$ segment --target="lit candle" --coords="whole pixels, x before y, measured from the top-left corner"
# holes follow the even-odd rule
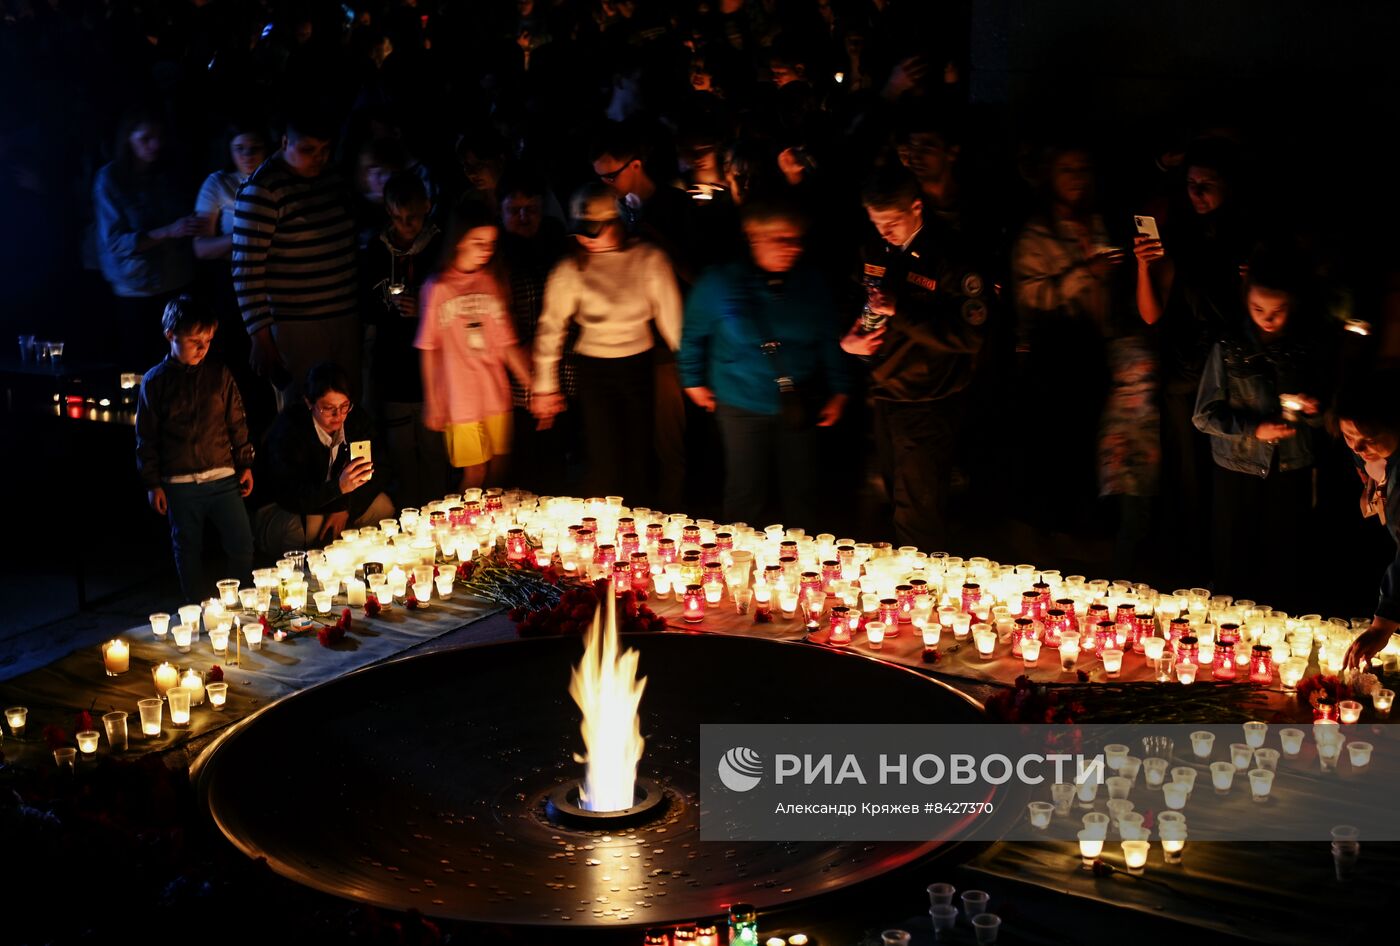
[[[155,613],[148,616],[154,637],[159,640],[164,639],[168,631],[170,619],[169,613]]]
[[[1257,803],[1263,803],[1267,801],[1275,775],[1273,771],[1261,768],[1249,770],[1248,774],[1251,790],[1252,800]]]
[[[352,577],[345,579],[347,604],[352,607],[363,607],[366,602],[366,594],[364,582],[358,579]]]
[[[171,724],[177,726],[187,726],[190,720],[190,695],[188,691],[178,687],[172,687],[167,693],[170,710]]]
[[[1080,653],[1080,636],[1074,632],[1063,632],[1061,636],[1060,644],[1058,648],[1060,657],[1061,669],[1065,672],[1070,672],[1074,670]]]
[[[1382,719],[1387,718],[1392,707],[1395,694],[1394,691],[1387,689],[1379,689],[1373,693],[1372,699],[1375,712],[1377,717]]]
[[[980,657],[984,659],[989,659],[993,656],[997,640],[996,632],[987,625],[979,625],[981,629],[973,632],[975,646]],[[941,626],[934,624],[935,629]],[[938,641],[935,637],[934,644]]]
[[[1186,782],[1175,781],[1162,784],[1163,798],[1168,808],[1172,810],[1180,810],[1185,807],[1191,788]]]
[[[1362,707],[1359,702],[1350,700],[1344,700],[1337,704],[1340,722],[1343,724],[1355,724],[1359,719]]]
[[[129,671],[129,646],[123,639],[113,639],[103,646],[104,667],[108,676],[115,676]]]
[[[1305,733],[1301,730],[1293,728],[1286,728],[1279,731],[1282,752],[1286,755],[1295,756],[1300,753]]]
[[[696,931],[696,942],[697,946],[720,946],[717,927],[707,924],[697,926]]]
[[[1079,848],[1083,866],[1087,869],[1091,867],[1094,861],[1102,852],[1105,839],[1096,832],[1085,829],[1078,832]]]
[[[1232,762],[1218,761],[1210,764],[1212,783],[1217,794],[1227,794],[1231,786],[1237,770]]]
[[[1023,665],[1026,667],[1032,667],[1037,665],[1042,643],[1037,638],[1030,638],[1022,641],[1021,647],[1022,649]]]
[[[85,758],[95,755],[98,747],[99,735],[98,731],[81,731],[75,734],[79,749]]]
[[[1106,674],[1109,678],[1114,678],[1118,677],[1121,671],[1123,656],[1123,650],[1110,648],[1103,650],[1100,654]]]
[[[1356,741],[1347,743],[1351,765],[1355,768],[1364,768],[1369,764],[1373,750],[1373,744],[1365,742]]]
[[[869,645],[871,649],[882,649],[883,643],[886,633],[886,623],[881,621],[871,621],[866,623],[866,632]]]
[[[705,613],[705,595],[700,585],[692,584],[686,586],[684,594],[683,615],[685,623],[698,623],[702,621]]]
[[[191,705],[202,705],[205,697],[203,676],[198,670],[188,669],[180,677],[179,686],[189,692]]]
[[[722,582],[709,581],[704,583],[703,588],[706,605],[714,605],[719,603],[723,595],[724,586]]]
[[[158,695],[164,697],[169,689],[178,685],[179,677],[177,669],[168,662],[163,662],[153,669],[155,688]]]
[[[1196,679],[1197,665],[1189,661],[1177,664],[1176,671],[1179,682],[1185,685],[1193,683]]]
[[[798,602],[798,596],[796,592],[784,588],[778,595],[778,602],[784,618],[789,619],[794,618]]]
[[[1121,843],[1125,864],[1131,873],[1141,873],[1147,860],[1150,843],[1145,840],[1126,840]]]
[[[1175,823],[1162,823],[1159,829],[1164,858],[1167,863],[1179,863],[1187,835],[1184,825]]]
[[[177,625],[170,631],[178,651],[183,653],[189,651],[191,647],[192,629],[192,625],[183,623]]]

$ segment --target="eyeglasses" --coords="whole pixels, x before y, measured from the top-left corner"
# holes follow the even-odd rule
[[[610,184],[615,183],[617,179],[633,162],[634,158],[628,158],[617,168],[610,172],[597,174],[598,178],[605,183]]]
[[[323,407],[318,403],[314,405],[314,410],[323,416],[328,417],[342,417],[348,415],[353,408],[353,403],[349,401],[337,408],[327,409]]]

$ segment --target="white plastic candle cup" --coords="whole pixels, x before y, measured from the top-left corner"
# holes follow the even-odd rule
[[[933,883],[926,888],[931,907],[950,905],[956,891],[953,885],[945,883]]]
[[[1210,768],[1212,783],[1217,794],[1223,795],[1229,793],[1237,768],[1231,762],[1218,761],[1211,763]]]
[[[199,625],[202,615],[202,609],[200,605],[194,604],[181,607],[178,610],[179,623],[194,627]]]
[[[192,626],[186,623],[182,623],[175,626],[171,631],[172,637],[178,652],[184,653],[189,652],[191,648]]]
[[[1340,738],[1335,740],[1318,741],[1317,750],[1321,771],[1332,771],[1337,765],[1345,740]]]
[[[179,678],[179,686],[189,692],[191,706],[199,706],[205,702],[205,672],[190,668],[181,672]]]
[[[1087,777],[1081,782],[1077,784],[1077,797],[1080,808],[1089,808],[1093,806],[1094,801],[1097,796],[1099,785],[1097,781],[1092,778]]]
[[[733,595],[736,613],[741,614],[747,614],[751,605],[753,597],[753,589],[748,587],[736,588]]]
[[[966,640],[969,634],[972,621],[972,616],[964,612],[959,612],[954,615],[952,624],[955,640]]]
[[[241,583],[239,579],[223,579],[216,583],[219,593],[219,599],[222,606],[227,609],[239,606],[238,590]]]
[[[1106,804],[1111,824],[1120,825],[1123,817],[1133,812],[1134,805],[1133,802],[1127,799],[1110,799]]]
[[[1160,788],[1165,782],[1169,763],[1167,759],[1153,757],[1142,760],[1142,768],[1146,786],[1150,789]]]
[[[1274,772],[1260,768],[1249,770],[1248,775],[1251,790],[1252,800],[1257,803],[1262,803],[1266,802],[1270,793],[1275,776]]]
[[[72,747],[66,747],[53,750],[53,754],[56,765],[62,769],[71,769],[73,768],[77,750]]]
[[[1126,840],[1121,843],[1125,864],[1130,873],[1138,874],[1142,872],[1147,860],[1150,842],[1143,840]]]
[[[1170,826],[1176,826],[1184,830],[1186,824],[1186,819],[1185,815],[1178,811],[1169,811],[1158,812],[1156,819],[1160,829]]]
[[[83,754],[84,758],[91,758],[95,756],[98,746],[100,734],[97,730],[84,730],[76,733],[75,738],[77,742],[79,751]]]
[[[318,613],[324,614],[328,613],[331,609],[333,598],[333,594],[328,591],[318,591],[313,594],[313,600]]]
[[[1188,685],[1194,683],[1198,669],[1195,663],[1188,661],[1177,663],[1176,668],[1177,680],[1184,685]]]
[[[1127,799],[1132,785],[1131,781],[1120,776],[1114,776],[1106,779],[1106,784],[1108,791],[1110,800],[1120,800]]]
[[[1307,663],[1306,658],[1296,657],[1279,663],[1279,677],[1284,689],[1290,691],[1295,690],[1297,685],[1306,673]]]
[[[1118,771],[1121,776],[1129,780],[1130,784],[1135,784],[1136,780],[1141,769],[1143,760],[1138,757],[1129,755],[1123,759]]]
[[[143,735],[147,737],[155,737],[161,735],[164,700],[158,699],[146,699],[138,701],[138,708],[140,715]]]
[[[1118,677],[1121,671],[1123,656],[1123,651],[1115,648],[1113,649],[1107,649],[1101,652],[1101,656],[1106,674],[1109,678],[1114,678]]]
[[[209,635],[211,647],[214,653],[219,655],[226,654],[230,631],[230,626],[221,624],[210,631]]]
[[[1234,743],[1229,745],[1230,753],[1230,761],[1238,770],[1249,770],[1253,755],[1253,750],[1248,744],[1242,743]]]
[[[1262,747],[1254,751],[1254,767],[1271,771],[1276,772],[1281,753],[1277,749]]]
[[[988,944],[995,944],[998,940],[1001,919],[998,915],[984,912],[971,918],[971,923],[974,929],[976,943],[980,946],[988,946]]]
[[[239,590],[239,602],[242,609],[246,611],[256,611],[259,594],[259,590],[256,586]]]
[[[1340,743],[1344,738],[1340,725],[1334,720],[1316,720],[1313,725],[1313,733],[1315,741],[1320,745],[1326,743]]]
[[[12,736],[18,738],[23,737],[26,726],[28,709],[24,707],[12,707],[5,710],[6,721],[10,728]]]
[[[242,630],[244,638],[248,645],[249,649],[255,651],[260,650],[263,637],[263,629],[261,624],[256,622],[252,622],[243,625]]]
[[[450,575],[439,574],[434,583],[434,587],[440,599],[446,600],[451,598],[454,590],[454,576]]]
[[[1359,719],[1362,707],[1361,702],[1350,700],[1339,701],[1337,707],[1339,720],[1343,724],[1355,724]]]
[[[939,644],[943,628],[937,620],[931,620],[924,624],[921,631],[924,647],[935,647]],[[990,655],[990,650],[984,650],[984,643],[988,634],[984,631],[974,631],[974,642],[980,656],[986,657]],[[990,631],[990,638],[994,649],[996,637],[995,631]]]
[[[1079,656],[1080,650],[1078,639],[1068,640],[1063,635],[1059,647],[1059,656],[1061,669],[1065,672],[1074,672]]]
[[[1208,731],[1195,731],[1190,734],[1193,751],[1197,758],[1207,759],[1211,756],[1215,739],[1215,734]]]
[[[1291,757],[1299,754],[1305,735],[1304,731],[1294,728],[1286,728],[1279,731],[1281,747],[1284,754]]]
[[[1373,750],[1373,745],[1366,742],[1355,741],[1347,743],[1347,747],[1351,764],[1355,768],[1363,768],[1369,765]]]
[[[1028,804],[1028,815],[1031,826],[1037,829],[1046,829],[1051,822],[1052,814],[1056,809],[1056,805],[1049,802],[1036,801]]]
[[[1023,666],[1028,667],[1033,667],[1037,665],[1041,649],[1041,642],[1037,639],[1032,638],[1023,641],[1022,646]]]
[[[1372,695],[1373,707],[1377,717],[1383,719],[1388,717],[1393,704],[1395,695],[1394,691],[1387,689],[1378,689]]]
[[[1329,831],[1333,842],[1359,842],[1360,838],[1360,833],[1359,828],[1349,825],[1336,825]]]
[[[1145,815],[1139,812],[1129,810],[1124,812],[1116,819],[1121,839],[1126,840],[1132,840],[1138,838],[1144,839],[1148,838],[1148,832],[1143,826],[1145,819]],[[1129,805],[1133,804],[1125,800],[1122,804]]]
[[[882,649],[883,642],[886,631],[886,627],[884,622],[876,621],[872,621],[866,623],[866,633],[868,642],[871,649]]]
[[[154,637],[158,640],[164,639],[168,631],[170,624],[170,615],[166,613],[153,613],[148,617],[152,631]]]
[[[1188,765],[1178,765],[1172,771],[1172,782],[1180,782],[1186,786],[1186,790],[1188,794],[1196,787],[1196,776],[1201,774]]]
[[[1168,808],[1179,811],[1185,807],[1190,791],[1190,786],[1184,782],[1171,782],[1163,784],[1162,788],[1164,801]]]
[[[172,725],[178,727],[187,727],[190,720],[190,691],[180,687],[172,687],[166,694],[170,707],[170,717]]]
[[[1117,773],[1130,752],[1130,747],[1125,744],[1108,744],[1103,747],[1105,762],[1109,768]]]
[[[1165,644],[1165,639],[1160,637],[1152,637],[1142,638],[1145,659],[1150,662],[1154,662],[1161,659]]]
[[[785,619],[792,619],[795,615],[798,602],[798,596],[794,591],[783,590],[778,595],[778,600],[779,606]]]
[[[1360,844],[1356,841],[1334,841],[1331,846],[1334,859],[1335,876],[1338,882],[1346,882],[1354,878],[1356,865],[1359,859]]]
[[[1091,832],[1086,829],[1078,832],[1078,841],[1082,865],[1085,869],[1089,869],[1102,852],[1105,839],[1099,832]]]
[[[1052,799],[1057,813],[1062,816],[1068,815],[1073,805],[1076,793],[1076,787],[1071,783],[1056,783],[1051,786]]]
[[[911,939],[911,934],[905,930],[884,930],[881,934],[881,946],[909,946]],[[767,941],[767,946],[787,946],[788,941],[780,937],[776,937]],[[772,942],[776,939],[777,943]]]
[[[961,896],[964,914],[970,918],[978,916],[986,911],[991,896],[986,892],[978,890],[967,890]]]
[[[214,682],[206,685],[205,690],[207,699],[212,709],[219,711],[223,711],[227,698],[227,682]]]
[[[1260,721],[1250,721],[1243,724],[1244,735],[1246,744],[1253,750],[1263,746],[1267,736],[1268,724]]]
[[[115,711],[102,715],[103,723],[110,749],[114,752],[125,752],[128,747],[128,714],[123,711]]]
[[[1082,818],[1083,829],[1102,838],[1106,836],[1112,821],[1111,816],[1101,812],[1088,812]]]
[[[1159,829],[1165,863],[1176,864],[1181,862],[1181,857],[1187,837],[1187,832],[1184,824],[1173,824],[1161,823]]]
[[[931,907],[929,913],[936,938],[941,938],[941,934],[945,931],[952,930],[955,925],[958,913],[958,908],[949,904],[940,904]]]

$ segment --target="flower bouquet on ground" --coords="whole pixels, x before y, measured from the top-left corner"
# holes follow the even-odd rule
[[[502,604],[513,610],[539,611],[553,609],[569,590],[589,587],[583,579],[567,575],[552,565],[541,568],[528,559],[509,560],[503,549],[497,548],[491,553],[460,565],[458,572],[458,587],[469,594]]]
[[[1267,695],[1257,688],[1239,686],[1232,683],[1198,683],[1188,686],[1173,684],[1099,683],[1036,683],[1024,675],[1017,678],[1013,686],[1002,690],[985,701],[986,713],[991,722],[1042,723],[1106,722],[1148,724],[1224,722],[1258,719],[1267,707]]]
[[[580,634],[589,626],[598,607],[607,605],[610,583],[605,577],[589,585],[576,584],[561,590],[557,601],[551,606],[534,607],[530,605],[512,608],[509,614],[521,636],[535,636]],[[623,633],[645,631],[659,632],[665,629],[666,621],[639,601],[635,592],[628,591],[617,597],[618,619],[618,632]]]

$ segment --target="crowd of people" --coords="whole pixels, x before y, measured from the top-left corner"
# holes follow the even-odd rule
[[[91,177],[92,248],[111,297],[95,336],[120,357],[153,359],[162,329],[170,351],[143,381],[138,454],[154,508],[170,516],[182,579],[193,581],[204,521],[214,522],[235,562],[321,542],[346,527],[468,486],[519,485],[544,493],[622,494],[640,505],[821,529],[875,480],[889,512],[864,526],[875,536],[934,550],[970,540],[981,525],[1013,518],[1049,535],[1107,522],[1122,573],[1183,564],[1196,581],[1289,608],[1301,604],[1322,535],[1319,490],[1345,490],[1325,466],[1348,447],[1373,509],[1394,529],[1395,391],[1379,369],[1396,346],[1383,312],[1348,309],[1326,245],[1270,213],[1251,172],[1257,151],[1245,128],[1184,128],[1174,144],[1101,168],[1096,138],[1061,121],[1052,136],[992,126],[968,99],[962,6],[902,0],[509,0],[498,3],[185,1],[22,6],[29,32],[130,69],[113,150]],[[1400,620],[1394,566],[1376,621]]]

